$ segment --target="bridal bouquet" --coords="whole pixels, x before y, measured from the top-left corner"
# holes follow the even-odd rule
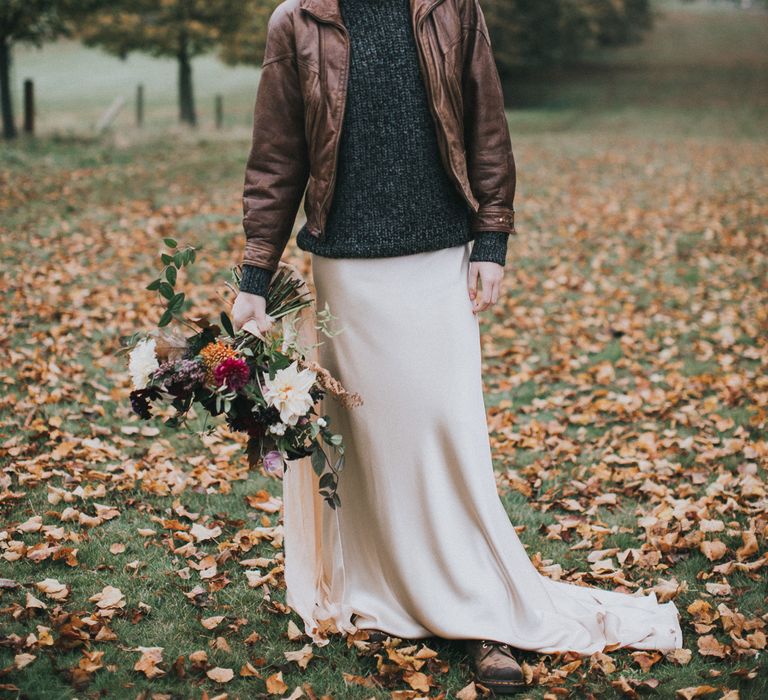
[[[147,333],[136,333],[127,340],[124,350],[129,352],[129,370],[134,388],[130,395],[131,407],[143,419],[152,419],[154,407],[171,408],[172,414],[163,422],[174,430],[187,426],[191,410],[202,411],[204,418],[222,416],[231,429],[248,434],[247,452],[251,466],[262,465],[267,473],[280,477],[290,461],[308,456],[319,479],[320,494],[333,509],[340,505],[337,480],[344,463],[343,437],[331,430],[329,416],[317,413],[318,402],[328,393],[348,407],[361,404],[360,395],[348,393],[330,373],[308,357],[310,348],[302,345],[296,325],[302,311],[313,303],[304,281],[293,267],[281,262],[268,290],[266,310],[274,323],[266,335],[247,324],[236,333],[226,312],[222,311],[215,323],[204,317],[184,318],[185,294],[175,290],[179,270],[195,262],[195,248],[180,249],[175,239],[165,238],[166,251],[161,254],[163,266],[160,276],[146,288],[156,292],[164,307],[157,328]],[[315,328],[330,336],[327,324],[332,316],[327,308],[317,315]],[[239,288],[240,268],[233,268],[233,279]]]

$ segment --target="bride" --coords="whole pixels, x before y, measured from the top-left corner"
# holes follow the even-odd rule
[[[654,596],[634,596],[550,580],[536,571],[519,539],[496,491],[483,396],[478,315],[499,300],[509,237],[515,234],[513,204],[516,176],[502,90],[479,0],[284,0],[271,15],[254,112],[252,144],[246,167],[243,203],[246,240],[241,288],[232,312],[237,327],[249,321],[266,331],[265,294],[290,237],[302,197],[307,221],[297,233],[297,245],[310,254],[318,309],[328,304],[343,331],[321,343],[317,360],[365,403],[350,409],[331,401],[323,408],[346,443],[346,465],[339,482],[340,508],[334,510],[320,500],[309,464],[287,470],[284,486],[287,601],[305,622],[305,632],[322,645],[329,630],[348,634],[364,628],[374,635],[413,639],[433,636],[464,641],[480,682],[501,694],[523,683],[514,649],[589,654],[614,646],[665,650],[681,647],[682,636],[674,603],[659,604]]]

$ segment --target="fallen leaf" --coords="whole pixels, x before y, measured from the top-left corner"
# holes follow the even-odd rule
[[[206,676],[212,680],[219,683],[227,683],[231,681],[234,676],[234,671],[229,668],[215,667],[206,671]]]

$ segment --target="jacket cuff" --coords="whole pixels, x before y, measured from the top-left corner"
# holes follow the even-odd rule
[[[242,265],[242,274],[240,284],[240,291],[266,297],[270,282],[273,275],[273,271],[263,268],[248,264]]]
[[[495,262],[503,266],[505,265],[507,248],[509,236],[505,231],[483,231],[476,234],[469,259],[473,262],[486,261]]]
[[[474,214],[471,225],[472,233],[478,233],[484,231],[494,231],[503,232],[512,235],[516,234],[514,219],[514,210],[508,207],[494,206],[496,207],[482,207],[479,211]]]

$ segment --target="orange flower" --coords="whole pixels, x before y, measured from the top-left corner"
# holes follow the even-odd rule
[[[206,369],[206,375],[205,380],[208,385],[215,385],[216,381],[214,373],[216,368],[226,359],[236,357],[237,353],[228,345],[220,341],[216,341],[208,344],[199,352]]]

